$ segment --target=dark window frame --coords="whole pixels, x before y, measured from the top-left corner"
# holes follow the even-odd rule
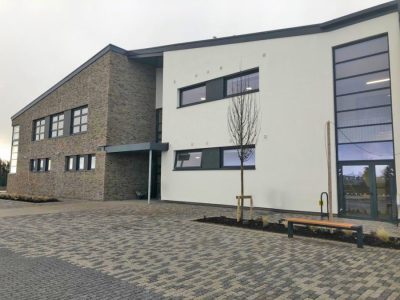
[[[187,150],[179,150],[175,151],[175,157],[174,166],[174,170],[201,170],[202,168],[202,164],[203,152],[202,154],[203,149],[191,149]],[[202,153],[201,157],[200,166],[196,167],[177,167],[178,158],[178,154],[179,155],[183,153],[192,153],[194,152],[200,152]]]
[[[205,98],[206,96],[206,91],[207,87],[206,86],[206,82],[201,82],[203,83],[197,83],[189,86],[185,86],[185,87],[179,89],[179,107],[184,107],[198,104],[207,102],[207,98],[203,101],[199,101],[186,104],[183,104],[182,101],[182,94],[186,91],[192,90],[200,87],[204,87],[205,89]],[[208,102],[211,101],[210,99]]]
[[[49,133],[49,137],[52,138],[56,138],[65,136],[65,131],[64,133],[65,125],[65,112],[61,112],[51,115],[50,116]],[[58,130],[53,130],[53,124],[54,124],[57,123],[57,129]],[[60,129],[59,127],[59,123],[62,121],[63,123],[63,125],[61,129]],[[54,117],[58,117],[58,119],[55,123],[53,119],[54,118],[56,118]],[[62,134],[60,136],[58,133],[61,130],[62,130]],[[60,116],[63,116],[63,120],[61,120],[60,122]],[[56,131],[57,133],[56,135],[53,135],[53,132]]]
[[[228,80],[229,80],[242,77],[248,75],[257,73],[258,75],[258,81],[259,79],[259,68],[255,68],[248,70],[236,73],[237,74],[232,74],[228,76],[224,76],[223,78],[224,82],[224,94],[224,99],[229,98],[231,98],[237,96],[241,94],[249,94],[259,92],[259,88],[257,89],[241,92],[233,94],[227,94],[227,84]]]
[[[46,118],[44,117],[42,118],[40,118],[33,121],[33,130],[32,135],[33,141],[41,141],[45,139],[46,137]],[[40,128],[39,133],[37,133],[37,129]],[[43,120],[43,124],[39,124],[42,122]],[[41,138],[41,135],[43,135],[43,138]]]
[[[89,114],[89,107],[88,105],[84,105],[73,109],[71,111],[71,125],[70,129],[71,135],[76,135],[83,134],[88,132]],[[74,121],[76,117],[79,117],[80,119],[80,123],[78,124],[74,124]],[[86,116],[86,120],[87,119],[85,123],[82,123],[82,117],[85,116]],[[74,128],[76,127],[79,127],[79,131],[78,132],[74,132]],[[75,112],[77,111],[81,111],[80,112],[78,116],[75,116]],[[86,108],[87,110],[87,112],[86,113],[82,113],[82,110]],[[86,126],[86,130],[84,131],[82,131],[82,126]]]
[[[259,73],[260,67],[256,67],[224,76],[215,78],[187,86],[182,87],[178,89],[179,99],[179,103],[177,108],[182,108],[190,106],[222,100],[234,97],[242,93],[238,93],[233,95],[226,95],[226,80],[254,73]],[[205,86],[207,95],[207,83],[217,79],[223,79],[224,83],[223,84],[223,97],[219,99],[214,99],[201,101],[188,104],[182,104],[182,91],[193,89],[201,86]],[[259,87],[258,89],[250,90],[242,94],[247,94],[256,93],[260,91]]]
[[[66,156],[65,163],[66,163],[65,167],[65,171],[68,172],[73,172],[77,171],[77,164],[76,155],[69,155],[71,156]],[[70,161],[72,158],[72,168],[70,168]]]
[[[88,156],[88,160],[87,165],[88,171],[92,171],[96,170],[97,162],[97,158],[95,154],[89,154]],[[93,164],[93,157],[95,162],[94,165],[94,169],[92,164],[92,162]]]
[[[236,150],[240,147],[234,146],[230,146],[228,147],[221,147],[220,150],[220,165],[221,169],[226,169],[240,170],[240,165],[238,166],[224,166],[224,151],[227,150]],[[243,166],[244,169],[250,170],[255,169],[255,165],[256,164],[252,165]],[[254,156],[255,154],[256,149],[255,145],[249,145],[248,148],[254,148]]]
[[[223,166],[223,151],[226,150],[230,150],[239,148],[236,146],[222,146],[220,147],[216,147],[200,148],[192,149],[176,150],[175,153],[174,164],[173,171],[195,171],[226,170],[240,170],[240,166]],[[201,165],[200,167],[176,167],[177,162],[178,154],[182,153],[186,153],[187,152],[202,152]],[[207,168],[203,167],[203,151],[208,149],[218,149],[219,151],[219,166],[214,168]],[[246,170],[255,170],[256,166],[250,165],[252,166],[244,166],[245,171]],[[256,145],[251,145],[248,147],[254,147],[254,152],[256,148]]]
[[[29,168],[30,172],[37,173],[46,173],[51,171],[51,167],[49,170],[50,163],[51,165],[51,158],[37,158],[35,159],[30,159],[29,166]],[[41,163],[43,160],[43,168],[41,168]]]

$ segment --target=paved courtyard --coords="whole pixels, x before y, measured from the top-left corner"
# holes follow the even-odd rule
[[[361,249],[352,244],[298,237],[289,240],[286,235],[246,230],[196,222],[191,220],[204,216],[219,215],[234,216],[234,209],[155,202],[149,206],[143,201],[109,202],[81,202],[48,204],[38,206],[7,203],[0,200],[0,299],[232,299],[400,299],[400,251],[368,247]]]

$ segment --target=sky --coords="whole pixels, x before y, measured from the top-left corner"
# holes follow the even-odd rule
[[[167,44],[256,32],[319,23],[386,2],[377,0],[248,0],[244,1],[232,0],[37,0],[0,0],[0,159],[10,160],[11,116],[67,75],[108,44],[114,44],[127,50],[131,50]]]

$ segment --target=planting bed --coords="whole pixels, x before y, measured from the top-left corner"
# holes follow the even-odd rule
[[[16,201],[20,201],[34,203],[41,203],[54,202],[58,202],[58,200],[54,198],[48,197],[37,196],[17,195],[4,193],[0,193],[0,199]]]
[[[204,216],[204,218],[195,221],[206,223],[210,223],[256,230],[285,234],[287,235],[288,231],[286,226],[282,222],[278,223],[273,223],[263,224],[262,220],[244,220],[243,223],[238,223],[235,219],[222,216],[218,217],[208,217]],[[350,243],[356,243],[356,236],[354,232],[350,234],[344,231],[313,226],[306,226],[294,225],[295,235],[333,240]],[[400,238],[396,237],[390,237],[388,241],[384,241],[376,236],[373,232],[369,234],[364,234],[364,244],[370,246],[388,248],[396,249],[400,250]]]

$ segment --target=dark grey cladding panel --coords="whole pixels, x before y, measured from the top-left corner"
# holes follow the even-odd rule
[[[64,136],[69,136],[71,133],[71,110],[68,110],[64,112]]]
[[[50,134],[51,118],[52,117],[49,116],[45,117],[45,138],[48,139],[50,138]]]
[[[209,149],[204,149],[202,152],[202,168],[205,169],[216,169],[220,168],[220,149],[218,148],[211,148]]]
[[[206,85],[206,99],[209,100],[215,100],[222,99],[224,96],[224,80],[223,78],[219,78],[207,82]]]

